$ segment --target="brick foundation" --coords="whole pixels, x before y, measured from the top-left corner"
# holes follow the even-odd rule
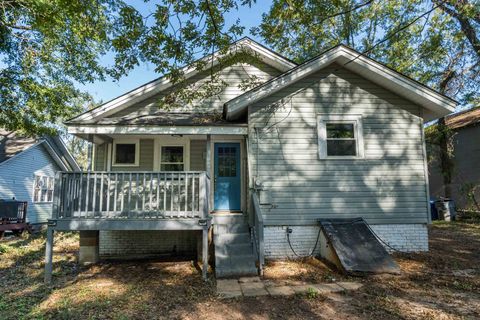
[[[426,224],[390,224],[386,225],[369,225],[379,237],[395,249],[406,252],[428,251],[428,230]],[[296,257],[292,251],[287,241],[287,226],[267,226],[264,231],[265,245],[265,257],[271,259],[294,258]],[[319,227],[315,226],[291,226],[292,232],[290,235],[290,242],[294,250],[298,255],[303,256],[310,254],[314,247],[319,231]],[[315,256],[320,254],[320,242],[314,252]],[[385,248],[390,251],[388,247]]]
[[[152,231],[100,231],[100,257],[104,259],[113,258],[127,258],[125,259],[168,255],[175,256],[196,256],[198,235],[200,233],[196,231]]]

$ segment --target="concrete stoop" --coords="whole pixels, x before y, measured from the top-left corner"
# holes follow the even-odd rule
[[[248,226],[243,215],[225,215],[216,219],[214,226],[213,234],[215,255],[215,274],[217,278],[223,278],[258,275],[258,271],[255,263],[256,259],[254,255],[253,247]]]

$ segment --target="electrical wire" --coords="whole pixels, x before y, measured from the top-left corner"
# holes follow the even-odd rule
[[[290,240],[290,233],[287,232],[287,241],[291,250],[294,254],[295,256],[303,258],[308,257],[313,257],[313,255],[318,245],[319,240],[321,232],[321,228],[319,228],[319,229],[314,247],[313,248],[310,253],[310,254],[304,256],[297,254],[295,250],[294,250]]]

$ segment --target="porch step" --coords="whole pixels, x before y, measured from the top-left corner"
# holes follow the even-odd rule
[[[253,252],[253,246],[248,227],[242,216],[242,219],[235,218],[235,223],[231,224],[214,224],[215,267],[215,273],[217,278],[233,277],[257,275],[258,271],[255,263],[256,259]]]

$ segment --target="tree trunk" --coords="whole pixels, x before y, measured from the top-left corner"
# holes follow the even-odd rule
[[[451,198],[452,194],[451,186],[452,180],[452,163],[451,158],[449,154],[448,147],[449,139],[448,128],[445,122],[445,117],[443,117],[438,120],[437,126],[438,124],[438,131],[440,135],[439,143],[440,149],[440,162],[441,170],[443,178],[444,192],[444,196],[447,198]]]

